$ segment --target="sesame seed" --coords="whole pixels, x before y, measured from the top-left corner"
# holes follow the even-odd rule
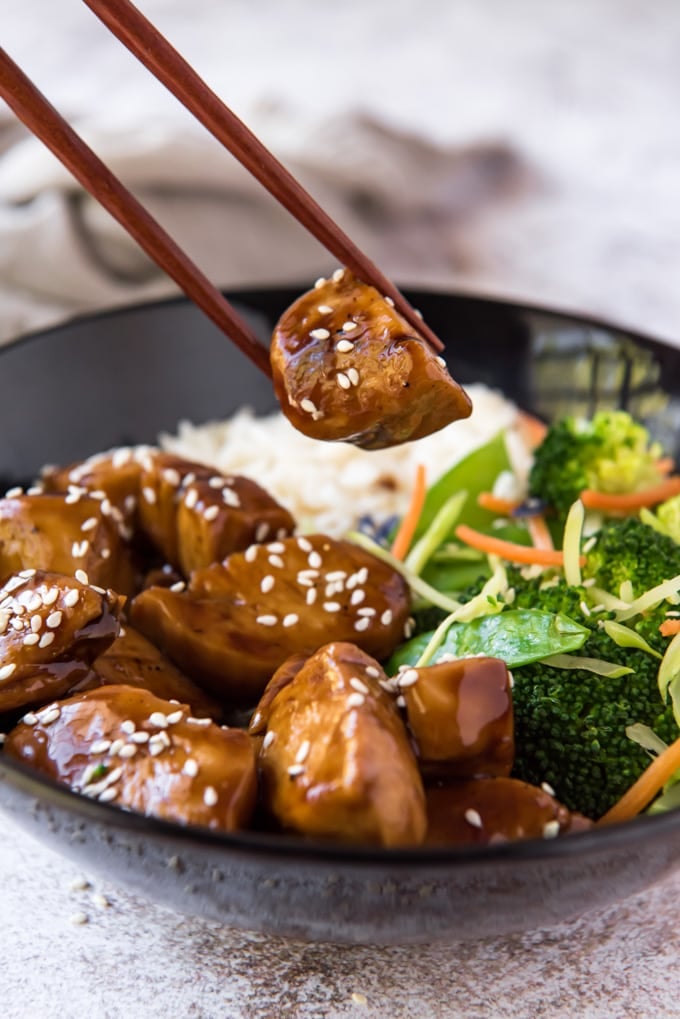
[[[257,555],[257,548],[255,545],[251,545],[245,550],[244,557],[245,561],[252,563],[255,559]]]
[[[34,612],[42,607],[43,603],[41,596],[36,591],[26,600],[26,607],[29,612]]]
[[[342,607],[340,603],[332,601],[328,601],[323,603],[323,608],[325,612],[334,613],[340,611]]]
[[[284,560],[280,556],[272,554],[268,556],[268,560],[271,565],[277,568],[284,568]]]
[[[354,348],[354,343],[349,340],[345,339],[341,339],[336,343],[335,350],[340,353],[350,353]]]
[[[97,893],[92,895],[91,900],[93,904],[100,908],[105,909],[110,907],[110,903],[106,897],[101,894]]]
[[[308,562],[309,566],[313,569],[317,569],[321,568],[322,564],[322,559],[320,554],[315,551],[311,551],[308,556]]]
[[[184,591],[186,587],[186,583],[183,581],[177,581],[170,586],[169,590],[174,593],[180,593]]]
[[[372,617],[376,615],[376,609],[372,607],[364,607],[357,610],[357,615],[361,617],[361,616]]]
[[[560,827],[559,820],[554,819],[545,823],[543,827],[543,837],[547,839],[549,838],[553,838],[559,835]]]
[[[19,497],[23,495],[23,488],[19,486],[16,486],[6,491],[5,498],[15,498]]]
[[[307,757],[311,746],[310,741],[307,739],[302,742],[296,754],[295,759],[296,763],[302,763]]]
[[[194,483],[196,479],[196,475],[195,472],[188,472],[182,479],[182,484],[186,487],[188,487]]]
[[[130,735],[135,732],[136,728],[135,722],[129,719],[122,722],[120,727],[122,732],[126,734]]]
[[[310,588],[306,593],[306,605],[311,606],[316,602],[317,598],[317,590],[314,588]]]
[[[553,787],[547,782],[541,782],[541,789],[551,796],[555,797],[555,791]]]
[[[69,918],[69,922],[73,925],[79,926],[84,925],[88,923],[88,916],[82,912],[72,914]]]
[[[365,702],[365,698],[363,694],[358,692],[354,692],[348,696],[346,702],[348,707],[351,708],[361,707]]]
[[[113,786],[109,786],[102,791],[97,799],[101,802],[109,802],[113,800],[118,794],[118,790]]]
[[[173,468],[167,468],[163,470],[162,475],[163,479],[169,484],[174,487],[180,486],[181,481],[181,477],[178,471]]]
[[[385,303],[389,305],[387,306],[394,307],[394,301],[391,297],[386,295],[384,298]]]
[[[270,730],[265,734],[262,745],[265,750],[272,744],[276,737],[276,733]]]
[[[0,668],[0,681],[3,681],[9,679],[16,669],[16,663],[10,663]]]
[[[338,268],[333,272],[332,277],[333,282],[339,282],[343,279],[344,275],[344,268]]]
[[[186,507],[190,509],[194,508],[198,500],[198,491],[192,487],[187,493],[184,500]]]
[[[83,875],[72,880],[69,885],[69,889],[74,892],[84,891],[90,888],[90,883]]]
[[[318,409],[312,400],[308,398],[303,398],[300,402],[300,406],[301,410],[311,414],[315,413]]]
[[[260,588],[262,593],[267,593],[271,591],[275,584],[275,578],[270,574],[263,577],[263,578],[260,584]]]
[[[56,705],[54,705],[42,710],[38,715],[39,720],[43,725],[48,725],[59,719],[61,712],[60,708]]]
[[[136,755],[137,750],[137,746],[133,743],[128,743],[119,750],[118,755],[120,758],[127,759],[131,758]]]
[[[79,600],[79,592],[75,589],[71,589],[65,594],[64,599],[64,605],[68,607],[75,607]]]
[[[320,277],[315,281],[314,285],[314,289],[318,289],[322,287],[326,284],[326,279],[322,277]]]
[[[86,520],[82,524],[80,529],[84,532],[91,530],[97,526],[98,521],[96,517],[91,517]]]
[[[37,644],[40,638],[37,633],[32,632],[27,635],[23,640],[23,645],[27,646],[31,646]]]
[[[292,777],[296,777],[304,773],[305,769],[304,764],[293,764],[287,768],[288,775]]]
[[[322,304],[317,307],[318,312],[322,314],[330,314],[333,312],[333,308],[330,305]]]
[[[374,666],[370,665],[364,669],[367,675],[373,678],[380,678],[380,670]]]
[[[261,522],[258,526],[255,532],[255,540],[258,542],[263,542],[268,535],[270,531],[269,524],[265,522]]]
[[[218,796],[217,792],[213,786],[207,786],[204,791],[203,798],[204,802],[206,806],[215,806],[218,800]]]
[[[222,477],[223,476],[215,475],[208,480],[209,487],[216,489],[222,488],[225,484],[227,480]]]
[[[352,992],[351,998],[354,1004],[361,1005],[366,1005],[368,999],[363,993],[359,992]]]
[[[89,542],[85,539],[80,542],[73,542],[72,547],[72,558],[81,558],[85,556],[89,549]]]
[[[184,763],[182,770],[184,774],[190,777],[195,777],[198,775],[199,769],[198,763],[194,759],[188,758]]]
[[[365,592],[360,589],[355,589],[352,593],[350,600],[350,604],[354,606],[360,604],[364,601],[365,597]]]
[[[156,711],[151,713],[149,717],[149,723],[159,728],[164,729],[167,727],[168,723],[167,717],[164,713],[159,711]]]
[[[148,732],[144,731],[136,731],[130,735],[130,739],[133,743],[138,744],[143,744],[149,742],[149,736]]]
[[[148,486],[144,486],[142,489],[142,494],[144,499],[147,503],[151,505],[155,504],[157,500],[156,493],[154,489]]]
[[[0,611],[0,635],[6,632],[9,622],[10,617],[10,613],[6,611]]]
[[[38,720],[37,716],[33,712],[28,712],[22,717],[21,721],[26,724],[31,726],[36,724]]]
[[[330,333],[328,329],[322,327],[320,328],[316,328],[310,331],[309,336],[316,340],[324,340],[330,338]]]
[[[343,372],[339,372],[336,377],[336,380],[339,386],[345,390],[351,389],[351,383],[347,375]]]
[[[363,617],[358,619],[354,625],[354,629],[357,631],[365,631],[370,624],[371,620],[367,617]]]
[[[76,570],[74,575],[76,580],[78,580],[81,584],[88,585],[89,583],[89,578],[87,573],[81,569]]]
[[[405,622],[403,630],[403,634],[406,639],[410,638],[412,636],[415,629],[415,620],[411,617]]]
[[[360,693],[366,695],[370,693],[369,689],[360,679],[356,677],[352,677],[349,681],[349,685],[355,690]]]
[[[391,625],[393,618],[393,614],[391,610],[387,608],[382,614],[380,618],[381,623],[386,626]]]
[[[153,736],[149,742],[149,752],[151,756],[156,756],[160,755],[163,751],[164,747],[163,743],[159,741],[154,741]]]
[[[17,616],[16,616],[10,620],[10,626],[16,631],[21,631],[24,627],[24,623],[22,619]],[[17,609],[17,613],[19,613],[19,609]]]
[[[346,571],[340,570],[332,571],[326,574],[326,580],[329,582],[339,582],[344,580],[347,576]]]
[[[402,688],[414,685],[419,679],[419,672],[415,669],[407,669],[398,676],[398,685]]]
[[[56,610],[47,617],[45,621],[47,627],[51,629],[55,629],[62,623],[63,614],[60,610]]]
[[[54,633],[50,632],[42,635],[39,642],[39,647],[43,649],[49,646],[54,642],[55,638]]]
[[[184,710],[180,709],[167,715],[166,716],[167,722],[172,725],[179,723],[183,718],[183,711]]]
[[[360,380],[360,375],[356,368],[352,367],[347,369],[346,373],[349,380],[352,385],[357,386]]]
[[[200,718],[189,716],[185,719],[187,723],[196,725],[204,727],[212,725],[212,720],[209,718]]]
[[[299,620],[299,616],[295,613],[291,613],[286,615],[283,619],[283,626],[287,628],[292,626],[296,624]]]
[[[437,355],[435,359],[439,365],[445,368],[446,368],[446,362],[443,357]]]
[[[469,807],[464,814],[465,820],[472,826],[481,829],[483,825],[481,817],[478,811]]]
[[[303,552],[307,553],[311,552],[313,547],[309,541],[304,536],[299,536],[297,539],[297,545]]]
[[[225,487],[222,491],[223,502],[227,505],[233,508],[239,508],[241,504],[240,500],[236,492],[229,488]]]
[[[343,323],[342,328],[342,332],[352,332],[358,328],[358,324],[355,322],[350,320]]]
[[[219,506],[213,505],[207,508],[206,508],[203,514],[205,520],[209,522],[214,521],[217,517],[219,513]]]
[[[111,746],[111,741],[107,739],[101,739],[92,743],[90,747],[90,753],[97,755],[107,753]]]
[[[263,615],[256,618],[256,622],[264,626],[268,626],[269,627],[277,625],[278,621],[277,617],[274,615]]]

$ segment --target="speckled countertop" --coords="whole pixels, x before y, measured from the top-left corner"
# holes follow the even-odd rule
[[[225,929],[213,922],[187,918],[157,907],[75,867],[4,820],[0,853],[2,932],[0,998],[4,1019],[131,1019],[172,1016],[181,1019],[487,1019],[510,1015],[517,1019],[662,1019],[679,1016],[677,965],[680,937],[677,919],[680,874],[620,904],[544,931],[448,946],[384,948],[314,945]]]

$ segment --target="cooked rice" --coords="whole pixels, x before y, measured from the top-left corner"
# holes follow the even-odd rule
[[[408,504],[417,463],[425,464],[429,485],[472,450],[488,441],[500,430],[517,424],[517,407],[501,395],[480,384],[466,387],[475,407],[470,418],[455,423],[429,437],[391,449],[367,452],[348,444],[315,441],[296,431],[281,413],[258,418],[249,410],[242,410],[227,421],[198,426],[182,421],[177,436],[162,436],[162,447],[178,455],[214,466],[221,472],[243,474],[258,482],[295,516],[301,531],[318,531],[339,537],[353,527],[360,516],[370,515],[378,521],[403,512]],[[526,469],[527,454],[520,441],[514,441],[510,451],[519,473]]]

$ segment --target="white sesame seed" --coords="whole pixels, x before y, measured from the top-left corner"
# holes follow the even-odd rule
[[[205,520],[209,522],[214,521],[217,517],[219,513],[219,506],[213,505],[207,508],[206,508],[203,514]]]
[[[43,604],[42,598],[39,593],[33,592],[31,596],[27,599],[26,603],[26,607],[29,612],[35,612],[41,608]]]
[[[354,343],[346,339],[342,339],[337,342],[335,346],[335,350],[340,353],[350,353],[354,348]]]
[[[78,603],[79,599],[79,592],[75,589],[71,589],[65,594],[64,599],[64,605],[68,607],[74,607]]]
[[[38,713],[38,718],[39,722],[45,725],[48,725],[59,719],[61,712],[60,708],[56,705],[51,705]]]
[[[230,488],[225,487],[222,491],[223,502],[227,505],[233,508],[239,508],[241,504],[238,494]]]
[[[385,303],[389,305],[387,306],[394,307],[394,301],[391,297],[386,295],[384,298]]]
[[[74,575],[76,580],[78,580],[81,584],[88,585],[89,583],[89,578],[87,573],[81,569],[76,570]]]
[[[119,750],[118,755],[120,758],[127,759],[131,758],[136,755],[137,750],[137,746],[133,743],[128,743]]]
[[[271,591],[275,584],[275,579],[271,574],[267,574],[262,580],[260,584],[260,588],[262,593],[267,593]]]
[[[107,753],[111,746],[111,741],[107,739],[101,739],[92,743],[90,747],[90,753],[97,755]]]
[[[369,574],[368,568],[364,566],[358,571],[356,575],[358,579],[359,584],[363,584],[367,582]]]
[[[122,722],[120,727],[122,732],[126,734],[130,735],[135,732],[136,728],[135,724],[132,720],[128,719]]]
[[[109,802],[113,800],[118,794],[118,790],[112,785],[104,789],[100,794],[98,798],[99,802]]]
[[[372,607],[365,607],[357,609],[357,615],[361,617],[361,616],[372,617],[376,615],[376,609]]]
[[[551,796],[555,797],[555,791],[553,787],[547,782],[541,782],[541,789]]]
[[[311,414],[315,413],[318,409],[312,400],[307,398],[303,398],[300,402],[300,406],[301,410]]]
[[[278,621],[277,617],[274,615],[263,615],[256,618],[256,622],[264,626],[268,626],[269,627],[277,625]]]
[[[545,823],[543,827],[543,837],[547,839],[549,838],[553,838],[559,835],[560,827],[559,820],[554,819]]]
[[[349,708],[354,708],[362,706],[365,702],[365,698],[363,694],[358,692],[352,692],[347,698],[346,703]]]
[[[10,620],[10,625],[14,630],[18,632],[24,629],[24,622],[18,615],[11,619]],[[22,610],[23,613],[23,609],[19,610],[17,607],[17,613]]]
[[[310,742],[307,738],[301,744],[296,754],[295,759],[296,763],[302,763],[307,757],[311,746]]]
[[[186,583],[183,581],[177,581],[170,586],[169,589],[172,593],[180,593],[184,591],[186,587]]]
[[[142,494],[145,501],[150,505],[155,504],[157,500],[156,493],[154,489],[148,486],[144,486],[142,489]]]
[[[173,468],[167,468],[163,470],[162,475],[163,479],[169,484],[174,487],[180,486],[181,481],[181,477],[178,471]]]
[[[391,610],[387,608],[382,614],[380,618],[382,625],[387,626],[391,624],[393,619],[393,614]]]
[[[116,738],[111,744],[110,750],[109,752],[111,756],[117,756],[122,747],[126,745],[125,742],[122,738]]]
[[[72,880],[69,885],[69,889],[74,892],[84,891],[90,888],[90,883],[83,875]]]
[[[299,620],[299,616],[295,613],[292,613],[285,615],[282,622],[284,627],[287,628],[292,626],[296,624]]]
[[[380,678],[380,670],[374,666],[370,665],[364,669],[367,675],[373,678]]]
[[[296,777],[304,773],[305,769],[304,764],[293,764],[287,768],[288,775],[292,777]]]
[[[326,279],[322,277],[320,277],[315,281],[314,286],[315,289],[319,289],[325,285],[326,283]]]
[[[344,275],[344,268],[338,268],[333,272],[332,277],[333,282],[339,282],[343,279]]]
[[[208,484],[210,488],[218,489],[222,488],[226,484],[226,479],[221,476],[217,475],[212,477],[208,480]]]
[[[309,335],[312,339],[319,340],[324,340],[330,338],[330,333],[328,329],[322,327],[320,328],[316,328],[310,331]]]
[[[203,798],[204,802],[206,806],[215,806],[218,800],[218,796],[217,792],[213,786],[207,786],[204,791]]]
[[[72,545],[72,558],[81,558],[85,556],[89,549],[89,542],[85,539],[80,542],[74,542]]]
[[[346,374],[351,384],[355,386],[359,385],[360,377],[359,373],[356,368],[351,367],[346,370]]]
[[[163,752],[164,746],[163,741],[155,740],[153,736],[149,741],[149,752],[151,756],[157,756]]]
[[[332,601],[328,601],[323,603],[323,608],[325,612],[334,613],[340,611],[342,607],[340,603]]]
[[[186,717],[186,723],[192,724],[203,727],[209,726],[212,724],[212,720],[209,718],[199,718],[191,716]]]
[[[6,491],[5,498],[15,498],[19,497],[23,495],[23,488],[19,486],[16,486]]]
[[[412,686],[419,680],[419,672],[415,669],[407,669],[398,676],[398,685],[402,688]]]
[[[3,681],[9,679],[16,669],[16,663],[10,663],[0,668],[0,681]]]
[[[49,632],[42,635],[39,642],[39,647],[43,649],[51,645],[55,641],[55,636],[53,632]]]
[[[56,610],[47,617],[45,621],[46,626],[50,629],[54,629],[58,628],[62,621],[63,614],[60,610]]]
[[[344,581],[347,575],[346,572],[347,571],[340,570],[336,571],[331,571],[326,574],[326,580],[329,582],[337,582]]]
[[[171,725],[178,724],[183,718],[184,713],[182,709],[180,709],[167,715],[166,716],[167,722]]]
[[[360,617],[353,626],[356,631],[365,631],[369,627],[371,620],[366,617]]]
[[[97,893],[91,896],[91,900],[94,905],[101,909],[105,909],[110,907],[110,903],[108,899],[101,894]]]
[[[186,775],[190,777],[195,777],[198,775],[199,769],[198,763],[194,759],[188,758],[183,764],[182,772]]]
[[[23,645],[27,646],[31,646],[37,644],[40,638],[37,633],[31,632],[23,639]]]
[[[245,550],[244,557],[245,561],[251,563],[256,559],[258,549],[255,545],[251,545]]]
[[[190,486],[196,481],[196,476],[195,472],[188,472],[182,479],[182,484],[186,487]]]
[[[261,522],[258,526],[255,532],[255,538],[256,542],[260,542],[264,541],[270,532],[270,528],[269,524],[265,522]]]
[[[353,321],[349,320],[344,322],[342,326],[342,332],[352,332],[358,328],[358,324]]]
[[[370,691],[366,684],[361,681],[358,677],[352,677],[349,681],[349,685],[355,690],[361,694],[368,695]]]
[[[336,379],[339,386],[345,390],[351,389],[351,383],[347,375],[342,372],[338,372]]]
[[[481,817],[478,811],[472,808],[468,808],[464,814],[465,820],[472,826],[481,829],[483,825]]]
[[[304,536],[300,536],[296,539],[298,547],[304,552],[307,553],[311,552],[313,547],[309,541]]]
[[[330,314],[333,312],[333,308],[330,305],[322,304],[317,307],[318,312],[322,314]]]
[[[306,603],[309,607],[316,603],[317,597],[317,589],[313,588],[308,589],[306,593]]]
[[[365,593],[362,589],[358,589],[353,590],[350,600],[350,604],[354,606],[361,604],[365,598]]]
[[[187,493],[184,500],[186,507],[190,509],[194,508],[198,500],[198,492],[196,488],[191,488]]]
[[[98,523],[97,518],[93,517],[90,517],[83,522],[80,529],[84,532],[91,530],[96,527]]]
[[[445,368],[446,368],[446,362],[443,357],[437,355],[435,359],[439,365]]]
[[[37,716],[33,712],[28,712],[22,717],[21,721],[26,724],[32,726],[36,724],[38,720]]]
[[[149,732],[143,731],[136,731],[130,735],[130,739],[133,743],[138,744],[143,744],[149,742]]]
[[[271,730],[266,732],[262,745],[265,750],[272,744],[276,737],[276,733]]]
[[[167,717],[163,712],[155,711],[149,717],[149,723],[159,728],[164,729],[167,727],[168,723]]]
[[[79,926],[80,925],[84,925],[88,923],[88,916],[82,912],[72,914],[69,918],[69,922],[73,925]]]
[[[9,624],[10,617],[10,613],[5,610],[0,611],[0,634],[5,633]]]
[[[277,568],[284,568],[284,560],[280,556],[272,554],[268,556],[268,562],[273,566]]]
[[[309,567],[313,569],[320,569],[322,565],[322,558],[320,554],[315,551],[309,552],[308,559],[307,559]]]

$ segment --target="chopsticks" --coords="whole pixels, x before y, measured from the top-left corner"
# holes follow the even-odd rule
[[[128,0],[83,0],[109,29],[141,62],[242,164],[321,244],[360,279],[391,299],[402,316],[435,350],[442,351],[443,344],[394,285],[336,224],[290,173],[233,112],[219,98],[147,18]]]
[[[0,94],[17,116],[53,153],[93,197],[124,227],[143,249],[238,347],[258,368],[271,377],[268,351],[236,311],[200,270],[69,125],[4,50],[0,47]]]

